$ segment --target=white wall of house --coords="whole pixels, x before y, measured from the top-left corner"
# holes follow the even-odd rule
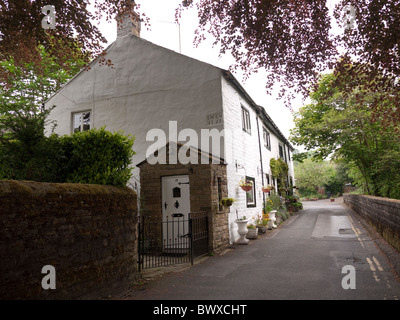
[[[74,112],[91,111],[91,128],[99,128],[105,126],[108,131],[122,131],[135,136],[133,166],[146,159],[146,151],[155,142],[146,140],[146,134],[153,128],[161,129],[166,133],[168,142],[169,121],[177,121],[177,131],[187,128],[194,129],[200,138],[200,129],[225,129],[225,159],[227,163],[228,190],[229,196],[238,200],[231,208],[229,219],[230,239],[232,244],[238,237],[235,219],[244,215],[252,219],[262,213],[263,195],[261,190],[263,174],[270,173],[269,160],[279,156],[279,142],[284,143],[270,130],[271,151],[264,147],[263,136],[263,122],[258,118],[250,102],[238,90],[234,85],[223,77],[221,69],[166,49],[134,36],[126,35],[117,38],[116,42],[108,48],[105,58],[112,60],[113,68],[93,63],[89,71],[82,71],[47,102],[47,107],[54,106],[49,118],[57,121],[56,133],[62,135],[72,133],[72,116]],[[254,178],[256,185],[256,207],[246,207],[246,194],[239,186],[239,181],[246,176]],[[251,124],[251,134],[242,131],[242,105],[249,112]],[[139,193],[139,169],[135,168],[130,182]],[[209,115],[223,115],[223,123],[209,123]],[[264,172],[261,169],[259,142],[259,134]],[[293,168],[290,162],[290,172],[293,176]],[[201,141],[199,141],[196,147],[201,148]],[[257,120],[259,124],[259,133],[257,129]]]
[[[50,115],[50,119],[57,119],[58,126],[55,132],[61,135],[72,133],[72,113],[87,110],[92,111],[91,128],[98,128],[105,126],[108,131],[117,131],[121,130],[126,134],[131,134],[135,136],[133,164],[137,164],[145,159],[147,148],[155,142],[146,141],[146,135],[149,130],[155,128],[162,129],[166,134],[168,140],[169,128],[169,121],[177,121],[177,131],[190,127],[200,133],[200,129],[207,128],[213,128],[222,129],[222,125],[209,126],[207,120],[208,114],[222,113],[221,96],[221,74],[220,69],[153,44],[145,40],[129,35],[118,38],[109,49],[105,58],[110,59],[114,65],[114,69],[96,63],[92,65],[90,70],[81,72],[52,98],[47,102],[47,106],[57,105]],[[138,184],[139,172],[135,167],[133,174],[132,184]]]
[[[231,83],[222,77],[222,86],[223,108],[225,130],[229,132],[226,139],[226,154],[228,185],[228,196],[237,200],[230,209],[229,221],[230,229],[230,242],[235,242],[239,237],[235,220],[244,216],[253,222],[262,212],[264,201],[264,195],[262,191],[262,186],[267,184],[266,173],[272,178],[269,164],[271,158],[279,158],[279,144],[285,145],[285,141],[273,133],[260,118],[247,99],[243,97]],[[256,203],[254,207],[247,205],[246,197],[246,193],[240,188],[239,183],[241,179],[248,177],[255,178],[255,187]],[[248,111],[250,116],[251,132],[245,132],[242,127],[242,106]],[[263,128],[266,128],[270,135],[270,148],[264,147]],[[292,161],[288,161],[289,165],[289,174],[294,178]],[[287,146],[285,147],[286,153],[290,152]]]

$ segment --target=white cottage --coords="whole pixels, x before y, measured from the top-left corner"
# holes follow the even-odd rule
[[[294,183],[292,156],[293,148],[262,107],[257,105],[230,72],[159,46],[140,38],[140,24],[137,19],[128,18],[118,32],[117,40],[107,48],[106,59],[110,59],[115,67],[104,66],[93,60],[90,71],[83,70],[47,101],[46,106],[55,106],[49,117],[58,122],[56,133],[61,135],[96,127],[105,126],[108,131],[121,131],[135,136],[133,178],[129,183],[143,198],[147,198],[147,211],[164,216],[174,213],[174,206],[166,202],[175,200],[167,191],[177,185],[188,188],[181,193],[182,200],[179,211],[209,210],[212,215],[213,226],[210,246],[214,251],[236,241],[238,236],[235,220],[237,216],[255,217],[262,212],[264,196],[260,186],[268,184],[278,185],[270,173],[269,159],[281,157],[289,164],[289,178]],[[248,194],[240,189],[239,181],[243,178],[254,181],[254,189]],[[218,204],[220,198],[229,196],[237,200],[229,210]],[[168,155],[166,164],[160,161],[162,153],[157,147],[164,147]],[[196,162],[196,154],[210,159],[210,163]],[[190,147],[194,153],[183,152],[179,154],[181,146]],[[175,160],[171,161],[172,153]]]

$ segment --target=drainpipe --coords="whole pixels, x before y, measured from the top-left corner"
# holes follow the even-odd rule
[[[262,152],[260,135],[259,124],[258,119],[259,121],[259,117],[260,111],[258,106],[257,108],[256,117],[258,136],[259,149],[260,157],[261,171],[262,181],[262,185],[264,185],[264,175],[262,157]],[[263,191],[263,209],[265,206],[265,194]]]

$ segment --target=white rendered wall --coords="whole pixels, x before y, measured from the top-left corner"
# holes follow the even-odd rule
[[[92,127],[98,128],[105,126],[108,131],[117,131],[121,130],[126,134],[131,134],[135,136],[133,164],[137,164],[144,160],[147,148],[155,142],[146,142],[146,134],[150,129],[157,128],[164,130],[168,138],[169,121],[177,121],[178,131],[185,128],[190,128],[195,130],[216,128],[222,131],[222,125],[208,126],[207,115],[222,112],[221,83],[221,73],[219,69],[210,65],[174,52],[133,36],[128,35],[117,39],[108,52],[105,59],[111,59],[115,69],[95,63],[89,71],[83,71],[79,74],[52,98],[48,101],[47,106],[57,105],[48,118],[57,120],[58,126],[55,132],[61,135],[71,133],[71,113],[90,109],[92,113]],[[131,181],[132,185],[139,184],[139,172],[136,167],[133,171],[134,177]]]
[[[283,139],[279,139],[262,121],[250,105],[226,79],[222,77],[222,88],[223,106],[225,130],[229,132],[226,141],[226,154],[228,186],[228,195],[236,200],[230,209],[229,221],[230,231],[230,243],[235,242],[239,237],[235,220],[244,216],[251,221],[255,220],[257,216],[262,214],[264,199],[264,195],[262,191],[262,186],[267,184],[265,173],[271,176],[270,165],[270,158],[279,158],[279,143],[284,144]],[[255,179],[256,197],[256,207],[247,207],[246,200],[246,193],[240,188],[239,184],[240,180],[247,176]],[[243,106],[249,111],[251,124],[251,135],[242,130],[242,118],[241,107]],[[264,146],[263,131],[264,126],[270,134],[271,150]],[[289,162],[289,174],[293,176],[293,168],[292,161]],[[261,144],[261,153],[262,165],[260,159],[260,151],[259,144]]]

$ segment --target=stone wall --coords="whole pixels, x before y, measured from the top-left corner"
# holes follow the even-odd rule
[[[136,193],[127,188],[93,185],[38,183],[32,182],[0,181],[0,299],[96,299],[112,295],[127,289],[135,281],[137,264],[136,249],[137,208]],[[56,289],[42,289],[42,279],[48,274],[41,274],[42,269],[46,264],[55,267]]]
[[[393,247],[400,251],[400,200],[396,200],[392,199],[370,196],[351,194],[344,194],[344,203],[368,221]]]

